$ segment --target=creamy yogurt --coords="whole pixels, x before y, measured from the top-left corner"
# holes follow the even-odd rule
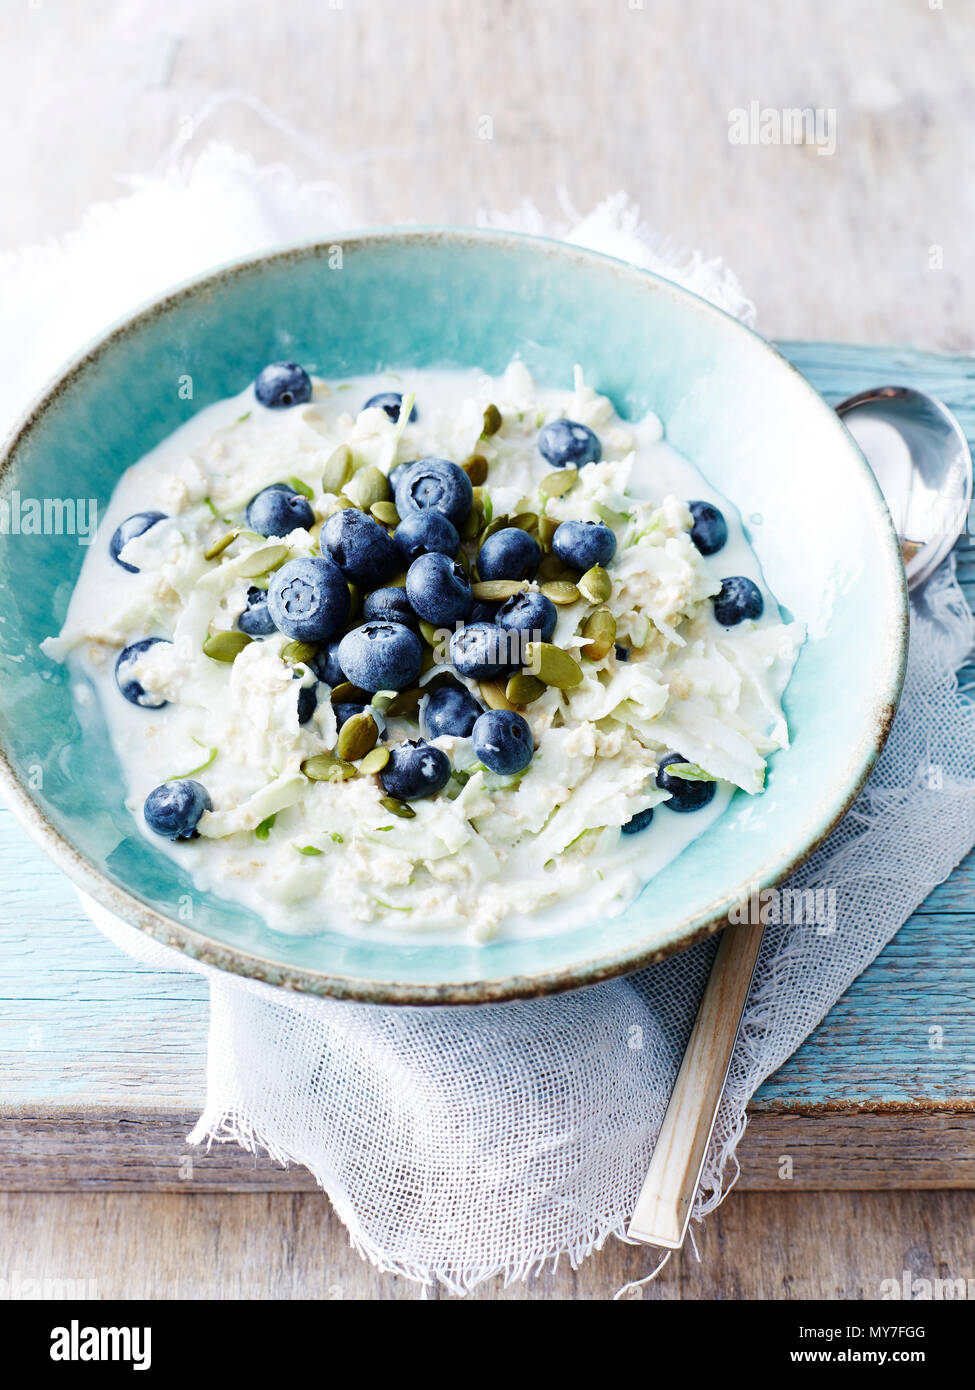
[[[782,621],[732,507],[667,442],[655,415],[627,423],[577,374],[572,390],[542,389],[517,361],[498,379],[475,372],[421,371],[316,383],[309,403],[271,411],[257,404],[253,390],[205,409],[122,475],[84,563],[62,632],[43,644],[51,658],[68,661],[79,705],[102,712],[124,773],[126,804],[146,836],[189,870],[197,886],[255,909],[275,931],[310,935],[327,929],[400,938],[421,933],[473,940],[571,927],[622,911],[651,877],[715,822],[736,788],[761,795],[768,755],[789,742],[780,700],[803,635],[799,625]],[[442,794],[412,803],[412,820],[389,814],[377,776],[357,775],[343,782],[310,782],[300,769],[307,758],[336,749],[337,728],[327,685],[317,682],[315,714],[298,724],[297,689],[316,683],[311,669],[281,656],[289,640],[279,633],[247,645],[231,664],[203,654],[208,634],[234,630],[250,586],[248,558],[269,541],[244,533],[208,561],[217,540],[242,526],[247,502],[270,483],[295,478],[309,494],[317,525],[280,538],[291,558],[317,553],[319,523],[340,505],[321,485],[325,463],[341,445],[385,474],[400,462],[431,456],[462,462],[476,452],[489,462],[484,492],[493,517],[533,511],[555,520],[607,520],[617,537],[609,600],[619,644],[597,663],[583,657],[580,626],[593,607],[584,599],[560,607],[554,642],[580,662],[584,680],[571,691],[552,688],[520,710],[531,726],[537,750],[527,770],[511,778],[485,771],[467,738],[432,739],[449,756],[454,775]],[[601,440],[602,461],[585,465],[569,492],[546,500],[537,486],[553,470],[536,448],[541,425],[563,417],[587,425]],[[141,816],[144,798],[158,783],[187,776],[205,785],[212,802],[193,840],[172,843],[151,835]],[[718,784],[710,805],[691,813],[673,813],[654,777],[661,756],[675,750]],[[765,596],[762,617],[724,628],[714,619],[713,598],[726,575],[747,575]],[[113,671],[120,648],[150,635],[165,638],[135,664],[139,680],[166,706],[144,709],[122,699]],[[728,523],[728,541],[715,556],[701,556],[690,538],[689,498],[714,502]],[[107,541],[124,518],[149,509],[167,515],[121,551],[137,574],[118,567]],[[416,394],[418,419],[398,421],[361,403],[384,389]],[[377,696],[377,718],[387,744],[423,735],[423,700],[414,718],[385,718]],[[649,807],[658,807],[647,830],[624,836],[620,827]],[[501,429],[482,438],[486,405],[501,412]],[[357,472],[345,488],[355,502]]]

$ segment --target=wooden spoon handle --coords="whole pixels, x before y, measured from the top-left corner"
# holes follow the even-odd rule
[[[675,1250],[683,1243],[763,936],[762,926],[729,925],[724,931],[654,1151],[651,1162],[628,1232],[629,1238]]]

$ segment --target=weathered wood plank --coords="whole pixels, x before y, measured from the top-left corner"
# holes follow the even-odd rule
[[[215,1144],[207,1151],[185,1143],[196,1117],[191,1111],[167,1113],[133,1109],[108,1117],[101,1110],[73,1111],[57,1107],[47,1111],[0,1113],[0,1191],[89,1192],[94,1191],[247,1192],[319,1190],[309,1172],[300,1165],[283,1168],[264,1156],[248,1154],[231,1144]],[[799,1114],[753,1108],[738,1152],[741,1189],[783,1191],[975,1188],[975,1109],[960,1111],[947,1107],[899,1114],[815,1109]]]
[[[49,1296],[152,1300],[192,1299],[411,1300],[449,1296],[376,1271],[356,1253],[328,1202],[316,1193],[187,1194],[60,1193],[0,1193],[6,1279],[47,1280]],[[690,1245],[672,1256],[655,1280],[631,1294],[646,1301],[737,1299],[877,1299],[886,1280],[974,1278],[970,1234],[975,1222],[975,1195],[971,1192],[736,1192],[693,1233],[701,1260]],[[564,1259],[529,1282],[504,1288],[500,1279],[489,1280],[470,1295],[477,1301],[607,1300],[628,1282],[645,1278],[658,1264],[658,1252],[610,1239],[574,1272]]]

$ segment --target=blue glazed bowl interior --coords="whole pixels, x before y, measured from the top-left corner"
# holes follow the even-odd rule
[[[490,998],[586,982],[679,947],[719,919],[752,885],[772,882],[808,853],[850,801],[878,752],[899,694],[906,638],[903,574],[887,511],[860,454],[832,412],[794,370],[757,337],[692,294],[610,259],[530,238],[458,231],[367,234],[345,240],[340,265],[328,246],[305,246],[236,266],[182,289],[111,332],[56,382],[13,441],[0,485],[3,498],[94,498],[103,509],[121,472],[201,407],[241,390],[268,360],[289,357],[328,378],[392,367],[476,366],[498,374],[517,353],[544,384],[566,385],[576,362],[626,417],[652,409],[664,420],[667,436],[737,507],[770,586],[785,609],[810,629],[784,702],[794,742],[771,759],[767,793],[755,799],[738,792],[726,816],[653,880],[624,915],[551,937],[478,946],[391,945],[329,932],[313,939],[278,936],[240,907],[197,892],[188,877],[140,835],[124,807],[122,775],[97,714],[79,723],[65,669],[44,658],[37,643],[60,628],[85,551],[70,534],[0,536],[0,582],[7,597],[0,629],[0,742],[7,756],[6,794],[29,828],[82,885],[123,917],[199,956],[305,989],[379,1000]]]

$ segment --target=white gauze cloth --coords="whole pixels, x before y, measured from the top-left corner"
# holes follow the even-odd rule
[[[154,969],[201,972],[210,980],[211,1010],[206,1108],[189,1140],[226,1140],[308,1168],[329,1195],[358,1249],[381,1269],[461,1292],[496,1274],[521,1279],[562,1254],[574,1264],[627,1227],[715,949],[713,939],[632,976],[557,997],[476,1008],[387,1008],[302,997],[215,971],[145,937],[86,899],[84,907],[119,947]],[[975,841],[975,710],[958,691],[955,672],[973,645],[973,620],[948,564],[912,608],[911,649],[904,695],[888,744],[866,789],[840,826],[792,880],[793,887],[837,888],[836,932],[769,926],[694,1211],[699,1218],[720,1203],[752,1093],[792,1053],[936,883],[944,879]],[[216,262],[298,237],[329,234],[367,221],[331,184],[300,185],[283,169],[262,170],[226,147],[212,146],[192,163],[132,184],[128,197],[92,210],[78,231],[56,244],[0,259],[4,332],[16,347],[0,385],[0,415],[14,416],[61,358],[137,302]],[[481,216],[483,222],[558,235],[657,270],[751,323],[754,313],[734,276],[718,262],[684,254],[650,236],[621,194],[584,218],[553,229],[527,205],[511,217]]]

